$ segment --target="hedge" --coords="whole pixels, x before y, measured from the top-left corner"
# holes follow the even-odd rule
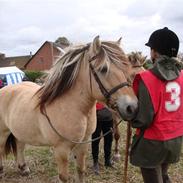
[[[35,80],[38,79],[44,76],[46,73],[41,71],[29,71],[28,70],[24,71],[25,74],[28,79],[29,80],[33,82],[37,81]]]

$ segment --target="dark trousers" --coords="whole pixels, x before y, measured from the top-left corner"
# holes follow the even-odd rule
[[[102,131],[103,135],[104,134],[110,130],[113,126],[113,120],[109,121],[97,121],[97,126],[95,131],[92,135],[92,139],[94,139],[98,137],[100,137]],[[104,148],[105,162],[109,161],[111,156],[111,152],[113,137],[112,132],[111,132],[105,136],[104,139]],[[99,147],[100,139],[99,139],[95,141],[92,141],[92,154],[94,162],[97,162],[98,160],[99,151]]]
[[[168,164],[162,164],[162,165],[155,168],[141,168],[142,178],[143,176],[144,183],[171,183],[171,182],[168,175]]]

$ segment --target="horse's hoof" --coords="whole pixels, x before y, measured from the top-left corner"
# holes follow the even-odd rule
[[[28,176],[30,174],[30,170],[28,166],[25,164],[21,166],[18,166],[19,171],[22,176]]]
[[[60,176],[55,176],[50,178],[52,179],[48,182],[51,183],[65,183],[61,181],[59,177]]]
[[[30,170],[27,166],[27,169],[23,171],[20,171],[20,174],[23,176],[29,176],[30,172]]]
[[[4,176],[4,172],[0,172],[0,178],[1,180]]]
[[[119,162],[121,160],[121,156],[118,152],[118,154],[114,154],[113,158],[111,159],[115,162]]]
[[[0,178],[1,180],[4,176],[3,167],[0,167]]]
[[[1,180],[4,176],[4,173],[0,173],[0,178]]]

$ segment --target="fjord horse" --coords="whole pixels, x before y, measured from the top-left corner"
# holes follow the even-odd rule
[[[68,182],[69,176],[68,164],[69,162],[69,155],[72,150],[75,155],[77,168],[76,175],[76,182],[81,183],[85,183],[85,160],[88,144],[83,142],[89,140],[96,127],[96,100],[104,102],[110,107],[118,111],[123,119],[128,120],[133,118],[137,109],[137,99],[133,91],[128,82],[131,66],[127,63],[127,58],[123,51],[119,46],[120,42],[105,41],[101,42],[98,35],[91,43],[84,45],[71,48],[55,63],[48,76],[45,82],[42,86],[29,82],[24,82],[19,84],[6,86],[0,90],[1,101],[0,104],[0,175],[3,174],[2,156],[13,148],[19,171],[23,174],[29,174],[29,169],[24,159],[24,148],[25,144],[29,144],[39,146],[48,146],[52,147],[58,168],[58,182]]]

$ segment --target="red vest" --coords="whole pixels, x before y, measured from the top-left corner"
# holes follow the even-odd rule
[[[163,141],[175,138],[181,136],[183,136],[183,70],[180,75],[177,79],[176,79],[172,81],[163,81],[159,79],[151,72],[147,70],[147,71],[139,73],[135,78],[134,80],[133,87],[137,95],[138,91],[138,85],[140,80],[143,80],[144,83],[149,92],[154,109],[155,114],[153,122],[149,128],[145,130],[144,134],[144,138],[154,140],[158,140]]]

